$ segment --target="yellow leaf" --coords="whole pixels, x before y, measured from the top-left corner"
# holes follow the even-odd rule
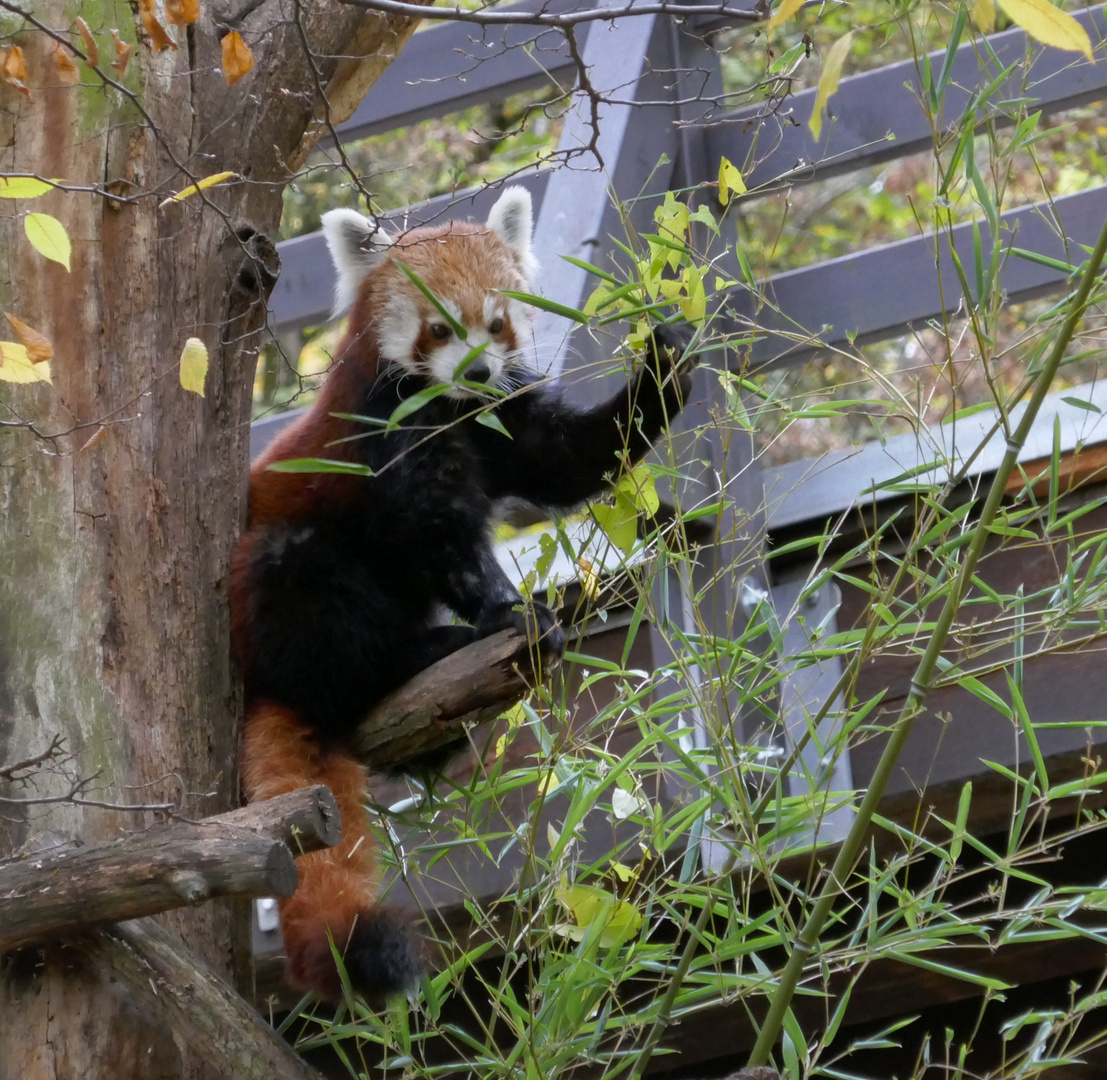
[[[625,883],[634,880],[638,875],[637,871],[620,862],[616,862],[612,864],[611,869],[619,880]]]
[[[59,220],[51,215],[43,213],[32,213],[27,215],[24,225],[26,236],[31,243],[44,257],[61,264],[69,271],[70,267],[71,244],[65,228]]]
[[[805,0],[782,0],[768,21],[765,27],[766,31],[770,31],[796,14],[804,4]]]
[[[35,198],[54,189],[52,183],[32,177],[11,177],[9,178],[0,178],[0,198]]]
[[[633,503],[616,493],[615,505],[593,504],[590,508],[593,517],[611,543],[625,554],[629,554],[634,547],[637,540],[637,514]],[[593,598],[599,593],[598,586],[594,586],[595,593],[590,591],[588,585],[582,575],[581,586],[586,595]]]
[[[133,46],[125,43],[120,39],[117,31],[113,29],[111,33],[114,48],[115,58],[111,64],[112,68],[116,70],[122,75],[126,72],[132,52]]]
[[[1090,38],[1081,25],[1070,15],[1056,8],[1046,0],[996,0],[999,6],[1010,19],[1025,30],[1031,37],[1045,45],[1082,53],[1090,62],[1094,62]]]
[[[987,34],[992,32],[995,27],[995,8],[993,0],[973,0],[971,11],[974,24],[981,32]]]
[[[727,159],[722,156],[720,163],[718,182],[719,200],[723,206],[727,206],[732,192],[739,195],[746,193],[747,188],[740,170]]]
[[[254,67],[254,59],[252,53],[237,31],[233,31],[221,38],[222,54],[222,68],[227,85],[232,86]]]
[[[166,17],[168,22],[175,25],[185,25],[197,22],[201,14],[199,0],[166,0]]]
[[[49,362],[33,363],[27,349],[23,345],[14,342],[0,341],[0,380],[12,383],[52,382]]]
[[[560,933],[580,942],[587,933],[599,931],[598,944],[604,948],[611,948],[622,944],[636,935],[643,921],[642,915],[633,904],[619,899],[610,892],[597,886],[581,885],[559,887],[555,892],[556,899],[570,912],[578,926],[561,928]]]
[[[98,46],[87,24],[84,19],[78,16],[75,21],[85,49],[86,55],[86,62],[90,67],[95,66],[99,63],[99,55]]]
[[[195,183],[184,188],[179,192],[163,200],[159,205],[159,209],[175,202],[179,202],[194,195],[200,190],[212,187],[238,176],[234,171],[225,171],[202,178]]]
[[[205,345],[199,338],[191,337],[186,341],[180,357],[179,366],[180,384],[186,390],[204,396],[204,386],[209,364],[209,356]]]
[[[614,489],[618,497],[625,498],[648,516],[652,517],[657,513],[660,503],[653,474],[649,466],[640,464],[628,472],[619,482]]]
[[[559,787],[561,782],[554,769],[549,769],[540,779],[537,786],[537,795],[542,798],[548,797]]]
[[[703,283],[703,274],[700,269],[691,266],[686,268],[682,280],[687,298],[680,303],[682,312],[687,321],[694,324],[701,322],[705,318],[706,308],[706,295]]]
[[[140,15],[144,26],[151,39],[152,45],[157,53],[168,47],[177,49],[178,47],[161,24],[157,18],[154,0],[139,0]]]
[[[5,312],[4,315],[20,342],[25,347],[31,364],[40,363],[50,360],[53,356],[53,347],[46,337],[19,319]]]
[[[809,128],[814,139],[818,140],[821,135],[823,111],[830,97],[837,91],[845,60],[848,55],[852,40],[852,30],[834,43],[825,58],[817,89],[816,99],[809,121]]]
[[[599,579],[590,560],[581,557],[576,560],[579,573],[579,581],[582,592],[587,598],[593,600],[599,598],[600,592]],[[593,507],[593,509],[608,509],[607,507]]]

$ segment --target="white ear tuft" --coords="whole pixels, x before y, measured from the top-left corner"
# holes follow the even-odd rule
[[[533,284],[539,266],[532,250],[533,217],[531,196],[525,188],[517,185],[506,188],[492,208],[485,227],[498,236],[514,251],[519,258],[524,276],[529,284]]]
[[[392,243],[392,238],[375,218],[367,217],[352,209],[334,209],[323,214],[321,219],[325,238],[337,275],[333,318],[338,318],[352,306],[362,280],[380,262]]]

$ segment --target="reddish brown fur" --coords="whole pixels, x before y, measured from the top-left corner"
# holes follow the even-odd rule
[[[290,982],[302,989],[320,989],[323,997],[337,1001],[342,990],[331,957],[314,955],[329,933],[341,953],[359,913],[375,906],[377,885],[376,856],[368,815],[364,808],[365,774],[359,763],[342,750],[320,751],[312,730],[299,722],[291,711],[276,705],[258,702],[246,722],[243,747],[244,779],[248,801],[265,799],[306,786],[326,784],[334,795],[341,814],[342,839],[337,846],[299,857],[300,883],[293,896],[279,901]],[[321,973],[331,992],[320,986]]]

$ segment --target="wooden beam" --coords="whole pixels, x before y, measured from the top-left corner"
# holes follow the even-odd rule
[[[922,95],[916,61],[906,60],[842,79],[832,100],[820,140],[812,139],[808,124],[818,92],[815,87],[788,97],[778,113],[766,117],[763,105],[715,116],[705,134],[708,178],[716,174],[723,155],[743,169],[751,199],[787,184],[820,181],[927,149],[933,144],[934,130],[919,102]],[[978,122],[1010,127],[1015,112],[995,108],[992,102],[1035,100],[1048,114],[1104,98],[1107,93],[1106,66],[1080,60],[1057,48],[1035,49],[1024,30],[1015,28],[988,36],[989,54],[978,41],[969,41],[956,50],[938,127],[957,122],[969,106],[972,93],[1012,64],[1015,69],[990,97],[988,109],[977,107]],[[1107,6],[1072,12],[1094,42],[1107,36]],[[936,73],[944,69],[945,49],[929,54],[930,70]],[[1028,72],[1026,56],[1034,56]]]
[[[298,882],[293,852],[307,852],[336,843],[340,836],[337,808],[327,788],[314,787],[292,792],[236,811],[197,822],[176,821],[104,844],[24,857],[0,866],[0,953],[72,933],[94,926],[166,911],[221,896],[290,896]]]

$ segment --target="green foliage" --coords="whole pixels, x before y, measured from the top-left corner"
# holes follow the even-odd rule
[[[1098,984],[1060,995],[1056,1009],[1028,1009],[987,1029],[1014,989],[992,962],[997,949],[1103,943],[1099,923],[1107,895],[1094,881],[1074,885],[1049,867],[1066,847],[1101,842],[1106,774],[1094,754],[1065,772],[1048,751],[1050,735],[1073,721],[1043,712],[1029,693],[1035,668],[1054,653],[1099,649],[1107,627],[1107,544],[1099,530],[1107,499],[1070,493],[1059,434],[1048,460],[1020,466],[1016,454],[1045,398],[1099,361],[1102,329],[1089,307],[1106,299],[1098,253],[1073,252],[1072,293],[1015,310],[1005,305],[1000,268],[979,238],[1000,236],[1002,210],[1094,179],[1103,150],[1095,109],[1071,114],[1067,152],[1030,97],[1000,100],[994,76],[982,74],[975,100],[994,120],[978,127],[973,111],[942,119],[949,67],[936,64],[920,102],[936,133],[929,152],[844,184],[754,200],[742,193],[751,162],[723,163],[724,214],[702,189],[659,197],[652,232],[627,235],[614,262],[591,268],[595,286],[580,310],[522,296],[599,334],[620,333],[631,366],[656,321],[689,321],[718,388],[708,420],[617,481],[612,494],[578,517],[501,533],[524,590],[573,612],[581,632],[555,682],[541,685],[481,745],[485,765],[428,793],[411,784],[418,809],[381,815],[395,870],[433,891],[427,915],[443,957],[411,1008],[375,1015],[356,1002],[302,1029],[302,1046],[341,1046],[352,1077],[379,1065],[392,1077],[560,1078],[578,1069],[634,1078],[660,1063],[673,1028],[725,1004],[788,1078],[879,1076],[879,1054],[902,1047],[919,1075],[1034,1077],[1105,1044],[1093,1014],[1104,1002]],[[728,250],[751,291],[771,272],[924,230],[941,243],[963,221],[975,222],[977,241],[952,271],[970,301],[958,316],[917,330],[912,343],[840,349],[823,361],[819,379],[746,370],[757,324],[738,334],[725,320],[730,281],[717,269]],[[913,430],[942,419],[966,432],[972,416],[1009,447],[986,491],[964,491],[976,445],[961,445],[877,483],[868,495],[897,494],[856,528],[833,520],[768,552],[779,577],[803,567],[792,606],[779,610],[742,586],[759,547],[720,447],[747,445],[758,461],[801,456],[813,429],[825,445]],[[937,727],[958,717],[925,712],[936,695],[994,719],[998,743],[972,779],[893,814],[881,800],[918,717]],[[910,58],[974,33],[968,9],[874,2],[860,12],[796,16],[822,52],[852,29],[851,64]],[[947,981],[975,1021],[938,1036],[910,1015],[859,1027],[854,1014],[874,970]],[[1048,553],[1055,570],[1013,587],[992,569],[1000,560]],[[806,58],[787,41],[746,84],[776,85]],[[803,672],[824,674],[830,686],[809,709],[796,706],[794,688]],[[835,769],[848,754],[865,763],[866,790],[853,790]],[[840,593],[852,598],[833,621],[819,604]],[[1072,391],[1069,407],[1095,417],[1099,406]],[[1002,1049],[979,1068],[973,1055],[991,1039]],[[1090,744],[1102,742],[1103,722],[1080,721]],[[499,871],[496,887],[482,891],[477,866]],[[448,920],[431,910],[453,896]],[[794,328],[797,343],[821,328]]]

